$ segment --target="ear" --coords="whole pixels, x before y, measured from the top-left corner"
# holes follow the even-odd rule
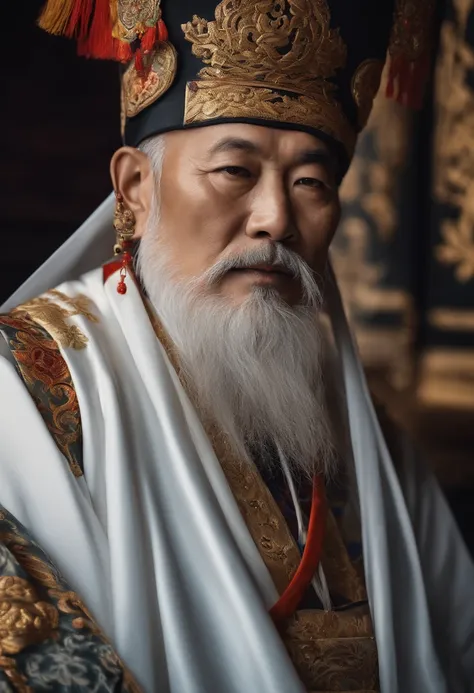
[[[110,173],[115,192],[121,194],[126,208],[130,209],[134,214],[136,222],[135,238],[140,238],[143,234],[153,198],[153,190],[155,183],[153,174],[149,160],[146,154],[135,148],[126,146],[121,148],[114,153],[110,166]]]

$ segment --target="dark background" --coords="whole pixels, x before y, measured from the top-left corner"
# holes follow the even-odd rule
[[[2,242],[2,254],[0,262],[0,304],[77,228],[111,191],[108,168],[111,155],[120,144],[120,91],[117,64],[76,58],[74,42],[48,35],[35,25],[45,0],[16,0],[10,3],[2,2],[2,13],[6,13],[2,42],[7,41],[0,71],[0,230]],[[115,241],[111,229],[111,250]]]

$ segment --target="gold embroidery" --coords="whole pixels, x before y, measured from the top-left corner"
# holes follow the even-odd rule
[[[0,655],[16,655],[28,646],[42,641],[53,636],[59,621],[57,609],[50,604],[39,599],[34,589],[27,580],[16,576],[1,576],[0,581]]]
[[[208,21],[195,16],[192,21],[182,25],[186,39],[192,43],[192,52],[206,65],[199,73],[199,81],[188,85],[185,113],[185,123],[198,122],[209,120],[207,100],[212,99],[212,118],[227,117],[265,118],[321,128],[324,123],[352,154],[355,136],[349,137],[348,132],[351,128],[340,105],[334,97],[335,86],[330,80],[346,62],[346,48],[337,29],[330,29],[330,15],[326,0],[288,0],[284,3],[274,0],[267,0],[256,3],[252,0],[242,0],[236,3],[225,0],[215,8],[215,21]],[[281,92],[292,94],[293,98],[282,96]],[[229,110],[228,103],[229,99],[233,102]]]
[[[359,129],[362,130],[367,123],[373,104],[376,95],[379,89],[384,65],[382,61],[374,59],[368,59],[360,64],[353,76],[351,87],[354,100],[358,108],[358,121]]]
[[[327,581],[330,586],[332,592],[346,598],[348,603],[358,602],[367,600],[367,595],[364,583],[350,559],[342,539],[340,532],[333,514],[329,511],[327,515],[326,527],[322,557],[322,563]]]
[[[184,123],[189,124],[221,118],[253,118],[271,120],[299,125],[309,125],[342,142],[347,152],[351,155],[355,147],[356,133],[345,118],[336,103],[322,103],[310,97],[302,96],[297,97],[279,93],[267,88],[226,82],[195,81],[188,83],[186,90]]]
[[[135,0],[118,0],[117,5],[117,19],[114,25],[113,35],[121,40],[131,43],[142,36],[149,27],[154,27],[161,17],[161,0],[141,0],[138,2]]]
[[[474,278],[474,182],[472,176],[474,161],[474,151],[472,145],[474,138],[474,121],[470,115],[474,109],[474,92],[470,85],[469,76],[474,68],[474,49],[465,39],[469,17],[474,5],[472,0],[455,0],[454,5],[457,22],[445,21],[442,27],[439,54],[435,78],[435,93],[437,112],[434,147],[435,157],[434,171],[435,175],[434,192],[437,200],[442,204],[452,206],[457,212],[456,218],[451,215],[441,223],[442,242],[436,250],[436,257],[438,261],[453,268],[456,279],[460,282],[466,282]]]
[[[81,295],[71,298],[56,290],[52,290],[40,297],[27,302],[16,308],[12,312],[13,317],[27,314],[36,322],[45,328],[62,348],[84,349],[87,344],[88,339],[77,326],[68,324],[67,320],[73,316],[80,315],[92,322],[98,322],[98,318],[90,311],[91,301],[85,296]],[[61,301],[64,305],[54,301],[53,298]]]
[[[379,691],[377,650],[368,606],[355,607],[349,612],[324,612],[312,610],[301,610],[293,617],[282,635],[284,641],[293,662],[303,682],[308,689],[319,691]]]
[[[105,643],[110,644],[85,605],[75,592],[63,588],[58,579],[44,560],[31,553],[31,546],[19,536],[15,534],[1,533],[0,539],[11,552],[25,571],[41,586],[47,590],[49,596],[57,600],[57,609],[49,604],[40,602],[53,609],[56,615],[55,628],[58,624],[58,616],[59,612],[76,615],[72,623],[73,627],[80,630],[85,628],[99,637]],[[129,693],[140,693],[140,689],[119,656],[114,653],[113,658],[113,663],[118,664],[123,672],[123,679],[124,689]],[[29,693],[29,688],[17,689],[24,693]],[[50,623],[53,623],[51,610],[49,611]],[[0,666],[5,666],[4,662],[0,659]],[[24,580],[29,589],[32,590],[31,586]],[[11,669],[11,661],[6,663]],[[9,675],[8,668],[6,674]]]
[[[177,68],[177,54],[173,45],[169,42],[161,42],[155,51],[144,57],[144,62],[149,68],[142,75],[137,73],[134,62],[129,66],[122,77],[122,132],[125,124],[125,118],[130,118],[135,116],[162,96],[170,87],[175,79]]]
[[[11,683],[15,692],[16,693],[33,693],[33,689],[27,685],[27,678],[17,670],[17,661],[13,658],[0,655],[0,669],[7,677]]]
[[[67,460],[74,475],[78,478],[83,473],[80,464],[82,457],[82,438],[79,405],[69,369],[56,343],[44,329],[29,318],[27,314],[20,313],[0,317],[0,328],[5,335],[21,376],[57,445]]]

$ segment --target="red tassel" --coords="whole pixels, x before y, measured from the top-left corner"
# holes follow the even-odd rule
[[[168,31],[165,23],[162,18],[161,20],[160,18],[157,25],[158,41],[163,42],[168,40]]]
[[[141,49],[144,54],[150,53],[153,49],[155,45],[157,37],[157,27],[151,27],[146,31],[141,40]]]
[[[93,0],[75,0],[73,8],[65,34],[66,36],[70,38],[74,36],[78,37],[80,40],[84,40],[88,32],[93,5]]]
[[[103,59],[114,59],[116,50],[112,33],[113,28],[112,25],[109,0],[95,0],[95,7],[91,25],[89,35],[85,40],[78,42],[78,47],[81,54],[87,57]]]
[[[135,68],[138,74],[143,74],[145,70],[143,58],[143,55],[141,49],[138,49],[135,53]]]
[[[115,39],[115,59],[120,62],[127,63],[131,61],[133,57],[131,46],[128,42]]]

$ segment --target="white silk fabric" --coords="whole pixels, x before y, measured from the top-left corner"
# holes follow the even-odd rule
[[[55,285],[68,296],[87,295],[93,302],[98,324],[78,315],[71,319],[89,339],[85,350],[62,349],[77,391],[83,427],[85,477],[75,480],[8,358],[0,358],[0,502],[29,529],[87,605],[147,693],[254,693],[298,693],[302,686],[267,612],[277,598],[275,587],[252,540],[202,426],[152,328],[138,292],[130,281],[127,295],[118,295],[114,275],[104,284],[101,269],[79,275],[104,261],[114,201],[110,197],[87,223],[4,305],[3,311]],[[407,455],[397,476],[378,424],[334,281],[329,285],[327,299],[343,375],[361,515],[367,585],[378,647],[382,693],[463,693],[474,689],[474,569],[435,480]]]

